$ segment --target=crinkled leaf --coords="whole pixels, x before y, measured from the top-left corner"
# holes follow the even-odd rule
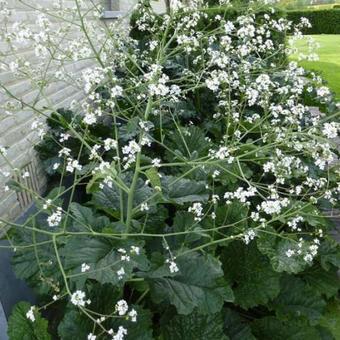
[[[258,251],[254,242],[248,245],[241,242],[234,242],[222,251],[222,260],[225,276],[228,282],[232,285],[235,296],[235,302],[243,308],[247,309],[259,305],[265,304],[270,300],[274,298],[279,294],[280,288],[280,274],[274,271],[271,266],[268,259]]]
[[[150,311],[134,305],[131,305],[130,308],[134,308],[137,312],[137,322],[132,322],[131,320],[119,319],[113,320],[110,326],[114,329],[118,329],[119,326],[122,326],[127,329],[128,333],[124,340],[153,340],[154,338],[152,332],[152,315]]]
[[[178,204],[182,204],[190,202],[204,202],[208,200],[209,196],[208,192],[206,188],[206,183],[202,181],[195,181],[183,178],[178,179],[172,176],[165,176],[161,179],[163,194],[165,201]]]
[[[311,325],[316,325],[320,319],[325,308],[326,304],[322,297],[317,294],[300,279],[291,276],[287,276],[282,279],[280,295],[275,299],[271,305],[275,310],[278,317],[283,320],[298,318],[302,317],[307,319]]]
[[[58,334],[62,340],[66,340],[87,339],[88,334],[93,330],[93,324],[90,319],[83,315],[83,313],[77,309],[71,308],[66,311],[63,319],[58,327]]]
[[[223,322],[221,314],[217,314],[201,315],[196,311],[188,315],[183,316],[181,315],[177,315],[168,322],[162,329],[162,335],[165,340],[227,340],[228,338],[223,332]]]
[[[257,340],[252,333],[250,325],[235,311],[228,308],[223,309],[224,331],[228,336],[231,340]]]
[[[326,311],[321,320],[320,324],[331,332],[335,339],[338,340],[340,336],[340,302],[336,299],[334,302],[328,305]]]
[[[306,322],[299,320],[291,319],[285,322],[271,316],[256,320],[252,324],[252,329],[253,333],[257,339],[266,340],[320,340],[319,333],[316,328],[312,327]]]
[[[309,287],[311,287],[316,294],[325,295],[328,299],[336,295],[340,289],[340,281],[337,270],[333,268],[328,271],[326,271],[321,267],[319,265],[315,265],[303,273],[302,277]]]
[[[182,131],[175,130],[174,132],[170,132],[170,142],[168,145],[169,148],[174,151],[179,155],[186,159],[195,159],[206,155],[208,151],[210,146],[205,139],[205,134],[198,126],[192,126]],[[171,161],[173,158],[172,154],[168,152],[168,157]]]
[[[111,188],[106,185],[102,189],[95,191],[92,198],[92,204],[97,208],[106,212],[115,217],[119,217],[122,212],[120,210],[120,189],[113,184]],[[142,179],[139,179],[137,183],[136,189],[134,194],[134,198],[133,202],[135,207],[139,205],[145,201],[148,201],[149,206],[153,205],[154,201],[149,198],[155,193],[154,189],[146,185]],[[127,202],[127,195],[122,190],[122,195],[123,205],[126,210]],[[124,180],[126,185],[129,186],[131,181],[130,174],[128,174]],[[126,212],[124,210],[124,215]]]
[[[73,226],[78,230],[91,230],[100,231],[104,228],[110,226],[110,221],[108,217],[104,216],[100,216],[98,217],[94,215],[92,209],[73,202],[70,206],[70,211],[74,217],[73,222]]]
[[[221,310],[224,301],[233,301],[234,297],[232,291],[226,282],[222,279],[223,275],[220,261],[209,255],[206,256],[195,253],[179,257],[176,261],[180,272],[171,275],[169,269],[158,270],[161,275],[152,279],[152,272],[148,280],[151,287],[151,294],[154,301],[158,303],[165,301],[175,306],[179,314],[189,314],[197,307],[198,311],[203,314],[208,314],[215,313]],[[160,277],[167,272],[168,276]]]
[[[286,254],[288,250],[296,249],[296,242],[293,240],[279,238],[274,235],[269,234],[265,233],[261,233],[260,237],[257,240],[257,245],[259,250],[270,258],[270,261],[274,270],[278,272],[285,272],[289,273],[294,274],[298,273],[304,270],[308,264],[303,258],[303,256],[294,256],[288,257]]]
[[[144,270],[148,270],[148,261],[143,253],[136,255],[130,252],[130,245],[137,245],[136,243],[126,242],[125,243],[112,241],[105,238],[79,237],[72,237],[61,251],[61,255],[65,258],[65,269],[74,275],[71,279],[75,280],[89,278],[94,279],[103,284],[108,283],[121,285],[127,280],[132,277],[133,268],[137,268]],[[121,248],[126,249],[127,253],[130,257],[130,261],[121,261],[122,254],[117,250]],[[81,265],[85,263],[90,266],[90,270],[81,274]],[[120,280],[117,271],[124,267],[125,274]]]
[[[35,321],[33,322],[26,317],[26,313],[30,310],[31,306],[29,303],[23,302],[19,302],[14,308],[8,322],[8,330],[7,332],[10,340],[49,340],[52,338],[48,332],[48,321],[41,317],[40,313],[36,310],[34,311]]]

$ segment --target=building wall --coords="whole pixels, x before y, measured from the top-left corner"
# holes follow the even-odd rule
[[[7,148],[7,156],[13,166],[22,172],[29,171],[31,177],[24,180],[27,185],[40,192],[44,191],[46,179],[32,146],[40,139],[37,133],[31,129],[32,123],[36,118],[33,112],[27,109],[19,111],[12,115],[8,115],[4,109],[0,108],[0,145]],[[9,180],[3,175],[11,168],[0,155],[0,219],[13,220],[31,205],[33,199],[27,195],[18,195],[12,191],[5,191],[5,183]],[[45,91],[47,98],[55,108],[68,106],[74,100],[81,101],[84,96],[83,92],[77,87],[60,82],[54,82]],[[17,79],[12,72],[0,69],[0,84],[9,88],[17,97],[29,102],[37,97],[37,90],[33,89],[29,79]],[[33,10],[18,0],[7,0],[8,6],[13,12],[11,19],[14,22],[24,22],[31,27],[35,26],[37,16]],[[0,53],[6,53],[6,61],[10,62],[21,57],[34,64],[36,58],[32,47],[19,47],[15,53],[9,50],[6,44],[0,40]],[[113,1],[111,9],[128,12],[137,0],[119,0],[103,0],[103,6],[107,6],[109,1]],[[72,73],[77,74],[92,64],[89,60],[71,63],[67,66]],[[57,0],[37,0],[31,1],[25,0],[33,6],[40,6],[45,9],[51,9]],[[163,0],[153,1],[153,4],[158,11],[163,11]],[[74,6],[74,0],[63,0],[64,6]],[[0,92],[0,107],[6,102],[7,98]],[[62,23],[56,19],[51,19],[56,27]],[[3,29],[3,23],[0,18],[0,30]],[[73,39],[78,39],[76,31]],[[5,57],[0,55],[0,59]]]

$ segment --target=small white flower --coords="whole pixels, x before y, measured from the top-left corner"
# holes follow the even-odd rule
[[[128,311],[128,305],[126,301],[124,300],[120,300],[116,303],[115,310],[117,313],[118,311],[118,315],[122,316],[126,314]]]
[[[152,160],[152,163],[154,167],[159,168],[161,165],[161,160],[157,158],[156,158]]]
[[[22,177],[23,179],[28,178],[30,177],[30,173],[27,171],[23,173]]]
[[[50,227],[54,227],[59,225],[61,221],[62,217],[62,208],[60,207],[58,207],[56,211],[51,215],[47,218],[47,221]]]
[[[137,320],[137,311],[134,309],[132,309],[128,314],[128,315],[131,319],[132,322],[136,322]]]
[[[90,333],[87,338],[89,340],[96,340],[97,337],[91,333]]]
[[[127,330],[122,326],[119,326],[119,328],[117,332],[113,337],[112,340],[123,340],[125,336],[126,335],[128,334]]]
[[[190,207],[188,208],[188,212],[192,212],[195,216],[195,220],[200,222],[204,214],[203,213],[203,207],[201,203],[195,203]]]
[[[254,230],[251,229],[249,230],[244,234],[243,239],[245,243],[245,244],[249,244],[256,236],[256,234]]]
[[[118,279],[121,280],[122,280],[124,275],[125,275],[125,271],[123,267],[122,267],[117,271]]]
[[[26,318],[32,321],[33,323],[35,320],[35,316],[34,314],[35,306],[31,306],[31,307],[27,313],[26,314]]]
[[[104,140],[104,148],[107,152],[108,151],[112,149],[116,149],[118,144],[116,140],[109,138],[108,138]]]
[[[169,263],[169,267],[170,273],[175,273],[179,272],[179,269],[177,265],[174,261],[170,261]]]
[[[84,273],[90,270],[90,266],[88,264],[84,263],[81,265],[81,272]]]
[[[86,295],[83,291],[77,290],[76,292],[72,294],[71,299],[71,303],[75,305],[76,306],[84,307],[86,304],[87,303],[91,302],[89,301],[85,301]]]
[[[142,203],[140,207],[140,211],[144,212],[142,211],[148,211],[149,209],[149,207],[147,203]]]
[[[139,255],[140,253],[140,247],[135,246],[131,246],[130,251],[133,255],[134,254]]]

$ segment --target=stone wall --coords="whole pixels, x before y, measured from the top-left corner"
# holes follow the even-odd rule
[[[22,110],[12,115],[8,115],[5,110],[0,108],[0,145],[7,148],[7,156],[13,166],[23,173],[29,171],[31,177],[24,179],[27,186],[40,192],[44,191],[46,179],[37,159],[33,146],[39,139],[36,132],[31,129],[35,116],[31,110]],[[19,195],[5,189],[5,183],[9,180],[4,175],[10,168],[4,159],[0,156],[0,218],[14,220],[33,203],[31,195]],[[77,87],[70,85],[66,87],[64,82],[55,82],[44,91],[48,99],[55,108],[66,107],[74,100],[81,101],[84,95]],[[35,99],[37,95],[37,89],[33,89],[28,79],[16,79],[12,72],[0,69],[0,83],[10,89],[17,97],[29,102]],[[24,22],[31,26],[36,25],[36,15],[32,9],[18,0],[7,0],[9,7],[13,12],[11,19],[15,22]],[[35,64],[35,55],[33,49],[29,47],[19,47],[15,53],[6,50],[6,44],[0,41],[0,52],[6,52],[6,62],[22,57]],[[111,10],[118,10],[124,13],[130,10],[135,0],[116,0],[103,0],[103,6],[107,6],[108,1],[113,1]],[[86,60],[67,65],[72,73],[80,72],[91,65],[90,61]],[[38,0],[30,1],[25,1],[33,6],[40,6],[45,9],[51,8],[58,0]],[[152,2],[158,11],[163,11],[163,0]],[[63,0],[64,6],[74,6],[74,0]],[[0,106],[8,99],[0,93]],[[53,25],[60,25],[59,20],[54,20]],[[4,28],[0,18],[0,30]],[[77,35],[75,32],[75,40]]]

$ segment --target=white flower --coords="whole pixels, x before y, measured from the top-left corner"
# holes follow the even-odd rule
[[[28,178],[30,177],[30,173],[27,171],[23,173],[22,177],[23,179]]]
[[[92,125],[96,123],[97,121],[97,116],[96,118],[95,114],[91,113],[86,113],[83,120],[85,124],[90,125]]]
[[[52,200],[51,199],[47,199],[44,205],[43,204],[43,208],[44,210],[48,209],[51,205],[52,204]]]
[[[169,267],[170,273],[176,273],[180,270],[179,269],[177,265],[174,261],[170,261],[169,263]]]
[[[291,249],[288,249],[286,252],[286,256],[290,258],[291,256],[295,255],[295,251]]]
[[[104,148],[107,152],[108,151],[112,149],[116,149],[118,144],[116,140],[109,138],[108,138],[104,140]]]
[[[111,96],[114,98],[122,95],[123,93],[123,88],[121,86],[118,85],[114,86],[111,90]]]
[[[32,321],[33,323],[35,320],[35,316],[34,314],[35,306],[31,306],[31,307],[27,313],[26,314],[26,318]]]
[[[84,307],[85,305],[90,303],[90,301],[85,301],[86,295],[83,291],[77,290],[76,292],[72,294],[71,299],[71,303],[75,305],[76,306]]]
[[[7,155],[7,151],[5,147],[0,146],[0,155],[6,156]]]
[[[119,328],[117,332],[113,337],[112,339],[115,340],[123,340],[125,335],[127,335],[127,331],[123,326],[119,326]]]
[[[81,272],[84,273],[90,270],[90,266],[88,264],[84,263],[81,265]]]
[[[131,319],[132,322],[136,322],[137,320],[137,311],[134,309],[132,309],[128,314],[128,315]]]
[[[56,211],[50,215],[47,219],[48,225],[51,227],[55,227],[59,225],[61,221],[62,217],[62,208],[60,207],[58,207]]]
[[[89,340],[96,340],[97,337],[91,333],[90,333],[87,338]]]
[[[245,244],[249,244],[256,236],[256,234],[254,230],[251,229],[249,230],[244,234],[243,239],[245,243]]]
[[[122,280],[124,275],[125,275],[125,271],[123,267],[122,267],[117,271],[118,279],[121,280]]]
[[[326,87],[325,86],[318,88],[316,91],[318,96],[324,98],[322,97],[326,97],[330,95],[330,90]]]
[[[323,127],[322,133],[329,139],[336,138],[338,134],[338,130],[340,129],[340,124],[335,122],[331,122],[333,123],[325,123]]]
[[[139,255],[140,253],[140,247],[135,246],[131,246],[130,251],[133,255],[134,254]]]
[[[70,158],[69,157],[68,162],[66,167],[66,171],[73,173],[75,169],[76,170],[81,171],[82,169],[82,165],[79,164],[78,160],[74,160]]]
[[[121,300],[117,302],[115,307],[115,311],[118,312],[118,315],[122,316],[126,314],[128,311],[128,305],[126,301],[125,300]]]
[[[157,168],[160,167],[161,160],[157,158],[153,159],[152,162],[153,166]]]
[[[140,209],[140,211],[144,212],[142,211],[148,211],[149,209],[149,207],[147,203],[142,203]]]
[[[203,207],[201,203],[193,203],[193,205],[192,206],[188,208],[188,212],[192,212],[195,216],[195,220],[200,222],[204,214],[203,213]]]

